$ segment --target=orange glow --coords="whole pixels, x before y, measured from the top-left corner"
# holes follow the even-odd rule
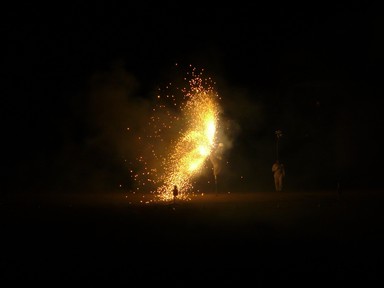
[[[220,109],[218,95],[213,88],[212,79],[202,79],[202,72],[198,73],[193,68],[190,79],[187,83],[187,88],[177,90],[182,93],[181,97],[174,95],[158,95],[156,99],[158,103],[149,123],[152,132],[147,137],[149,142],[142,145],[151,145],[152,160],[145,163],[144,170],[148,172],[146,181],[135,178],[136,180],[153,184],[153,188],[150,192],[155,194],[156,198],[162,201],[173,200],[172,189],[176,184],[179,190],[178,199],[189,199],[193,191],[193,180],[206,168],[212,154],[219,144],[217,140]],[[144,161],[143,157],[138,156],[139,162]],[[167,88],[171,87],[172,83],[168,83]]]

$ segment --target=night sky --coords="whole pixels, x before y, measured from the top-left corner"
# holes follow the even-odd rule
[[[176,5],[167,3],[149,4],[98,4],[64,3],[38,4],[32,2],[10,5],[3,12],[3,44],[4,52],[2,105],[5,117],[3,121],[4,168],[6,172],[6,191],[10,193],[112,191],[121,186],[128,191],[132,185],[124,160],[134,155],[134,147],[125,133],[127,127],[142,124],[156,90],[174,79],[176,62],[181,71],[189,65],[205,70],[216,82],[225,115],[233,124],[233,145],[226,155],[230,163],[224,171],[220,189],[235,191],[273,191],[271,167],[276,157],[275,130],[282,129],[279,157],[286,167],[285,187],[287,191],[326,189],[336,189],[338,181],[346,189],[381,189],[382,131],[384,24],[379,6],[350,2],[344,6],[317,1],[306,4],[260,4],[256,2],[219,4],[189,3]]]

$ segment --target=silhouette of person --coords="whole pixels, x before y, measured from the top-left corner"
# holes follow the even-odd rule
[[[176,198],[178,195],[178,190],[177,185],[174,185],[174,187],[172,191],[173,191],[173,195],[174,203],[176,202]]]
[[[276,160],[274,164],[272,166],[272,170],[274,179],[275,189],[277,192],[281,192],[283,187],[283,179],[285,176],[285,169],[283,164],[278,161],[280,160]]]

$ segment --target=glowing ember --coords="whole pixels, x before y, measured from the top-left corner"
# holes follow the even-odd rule
[[[143,149],[151,151],[153,161],[146,162],[141,155],[136,159],[144,165],[144,172],[140,174],[134,174],[133,177],[141,187],[151,183],[150,193],[155,193],[157,199],[165,201],[173,199],[172,189],[176,184],[179,190],[178,199],[188,199],[192,192],[194,179],[206,168],[208,163],[212,160],[212,156],[217,149],[222,147],[223,143],[217,143],[220,107],[218,103],[219,97],[213,88],[211,78],[202,80],[202,72],[198,73],[192,68],[191,79],[187,80],[187,88],[180,89],[181,95],[180,99],[174,95],[157,96],[157,107],[153,109],[153,115],[150,120],[146,138],[142,141]],[[210,167],[215,167],[216,163]],[[143,180],[143,176],[147,179]]]

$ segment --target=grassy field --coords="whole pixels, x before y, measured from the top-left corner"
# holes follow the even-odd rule
[[[383,280],[384,256],[383,252],[384,228],[383,192],[377,191],[349,191],[340,195],[332,191],[305,192],[208,194],[192,196],[190,201],[157,202],[149,195],[114,193],[107,194],[61,195],[56,194],[35,196],[17,195],[2,203],[4,251],[2,263],[6,267],[1,271],[14,283],[52,283],[89,284],[94,283],[111,285],[116,283],[138,287],[155,283],[177,286],[220,284],[261,287],[279,284],[302,284],[308,286],[338,285],[343,287],[350,284],[369,285]]]

